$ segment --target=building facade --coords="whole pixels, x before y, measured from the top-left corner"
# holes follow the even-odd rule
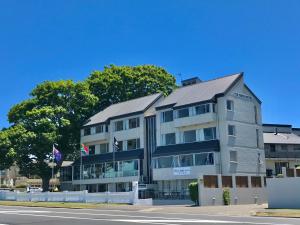
[[[263,124],[264,138],[264,144],[266,161],[267,177],[277,176],[278,174],[282,174],[282,167],[287,168],[287,173],[289,176],[293,176],[294,168],[300,166],[300,128],[294,128],[290,125],[278,124]]]
[[[90,118],[81,131],[81,143],[88,146],[90,154],[75,161],[73,165],[62,169],[62,187],[75,190],[86,189],[92,192],[105,191],[123,191],[130,190],[131,181],[138,181],[161,195],[169,195],[173,193],[184,198],[188,193],[188,184],[204,175],[208,177],[220,174],[226,176],[234,175],[243,178],[251,176],[261,179],[265,174],[265,157],[263,147],[263,135],[261,117],[261,102],[245,84],[243,74],[240,73],[207,81],[202,81],[197,78],[187,80],[167,97],[157,94],[136,99],[112,105]],[[82,170],[79,168],[82,163]]]

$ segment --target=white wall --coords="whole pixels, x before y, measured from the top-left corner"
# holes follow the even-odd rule
[[[299,192],[300,188],[300,177],[292,177],[290,178],[271,178],[267,179],[267,189],[269,198],[268,199],[269,208],[295,208],[300,209],[300,196]]]

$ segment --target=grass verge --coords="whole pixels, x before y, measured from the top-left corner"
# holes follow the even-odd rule
[[[296,210],[282,209],[283,210],[279,209],[278,210],[270,211],[266,211],[256,212],[255,216],[268,217],[283,217],[296,218],[300,218],[300,210]]]
[[[59,202],[26,202],[6,201],[0,201],[0,206],[17,206],[36,207],[55,208],[62,208],[81,209],[92,209],[110,206],[122,206],[127,205],[129,204],[125,204],[109,203],[110,204],[104,203],[87,203]]]

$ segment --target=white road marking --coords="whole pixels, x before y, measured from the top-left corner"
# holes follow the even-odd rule
[[[289,225],[289,224],[267,223],[258,222],[236,221],[216,220],[212,220],[190,219],[173,219],[167,218],[159,220],[154,220],[152,219],[146,220],[137,219],[139,220],[129,219],[104,219],[96,218],[78,217],[64,216],[46,215],[38,214],[20,213],[17,211],[0,211],[0,214],[20,215],[24,216],[41,217],[51,218],[72,219],[81,220],[102,221],[122,222],[133,223],[146,223],[150,224],[169,225],[178,225],[175,223],[218,223],[222,224],[226,223],[235,224],[239,224],[246,223],[256,225]],[[53,213],[57,213],[55,212],[50,212]],[[109,215],[112,216],[116,216],[114,215]]]

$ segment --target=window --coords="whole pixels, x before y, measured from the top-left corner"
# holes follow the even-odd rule
[[[188,117],[189,115],[189,108],[185,108],[177,110],[177,112],[178,118]]]
[[[166,133],[168,134],[164,134],[164,144],[167,145],[171,145],[176,143],[176,140],[175,133]]]
[[[196,115],[208,113],[210,112],[210,104],[204,104],[202,105],[196,106],[195,109]]]
[[[120,131],[124,129],[124,125],[123,121],[116,121],[115,124],[115,131]]]
[[[209,128],[205,128],[203,129],[204,133],[204,140],[206,141],[211,140],[215,140],[216,138],[216,127],[213,127]]]
[[[168,122],[173,121],[173,111],[171,110],[167,111],[165,111],[161,113],[162,119],[161,121],[164,123],[164,122]]]
[[[222,187],[225,188],[232,188],[233,187],[232,180],[232,176],[222,176]]]
[[[95,155],[95,145],[91,145],[90,147],[89,145],[89,155]]]
[[[288,145],[284,144],[281,145],[281,150],[285,150],[284,151],[288,150],[287,146],[288,148]]]
[[[262,187],[261,178],[260,176],[251,176],[251,186],[254,187]]]
[[[186,167],[193,166],[193,156],[192,154],[190,155],[180,155],[179,158],[180,163],[180,167]]]
[[[207,165],[213,165],[214,163],[214,154],[212,153],[201,153],[199,154],[195,154],[195,164],[196,166]]]
[[[258,149],[259,147],[259,141],[260,143],[259,135],[259,131],[260,130],[256,129],[256,145]]]
[[[183,134],[183,139],[184,143],[186,143],[195,142],[196,140],[196,130],[191,130],[189,131],[184,131]]]
[[[141,148],[140,147],[140,139],[130,139],[132,140],[127,140],[127,150],[132,150]]]
[[[296,151],[300,150],[300,145],[294,145],[294,150],[298,150]]]
[[[227,100],[226,103],[226,107],[228,111],[233,111],[234,109],[234,104],[232,100]]]
[[[255,121],[256,125],[258,122],[258,115],[257,108],[255,105],[254,108]]]
[[[236,187],[244,188],[248,188],[248,177],[246,176],[236,176]]]
[[[204,175],[203,177],[204,183],[204,187],[209,188],[218,188],[218,177],[214,175]]]
[[[228,135],[231,136],[236,136],[236,132],[235,127],[234,125],[228,125]]]
[[[102,178],[104,174],[104,164],[95,164],[95,177],[98,178]]]
[[[162,157],[154,159],[155,163],[154,161],[155,168],[170,168],[172,167],[172,163],[173,161],[172,156],[167,156],[169,157]]]
[[[91,130],[89,126],[88,128],[84,128],[84,136],[92,135],[91,134]]]
[[[108,152],[108,143],[103,143],[105,144],[100,144],[100,154],[103,154]]]
[[[275,144],[270,144],[270,152],[275,152],[276,151],[276,147]]]
[[[98,133],[103,133],[104,131],[104,125],[97,125],[95,128],[95,132]]]
[[[129,129],[131,129],[136,128],[140,126],[139,121],[139,117],[135,118],[129,119]]]
[[[230,151],[230,162],[233,163],[237,163],[237,151]]]

